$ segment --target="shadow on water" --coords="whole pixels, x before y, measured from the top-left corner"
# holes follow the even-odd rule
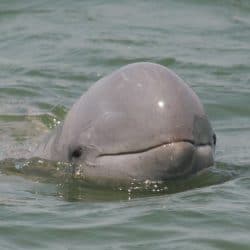
[[[46,161],[39,159],[7,159],[0,162],[0,173],[6,175],[15,175],[30,179],[33,181],[45,183],[51,183],[56,185],[56,195],[61,198],[67,201],[103,201],[126,200],[150,196],[171,194],[213,185],[217,185],[241,176],[249,169],[246,167],[217,162],[215,166],[211,167],[191,176],[163,181],[151,181],[149,180],[142,182],[134,180],[127,184],[106,183],[105,185],[89,181],[83,176],[77,176],[74,174],[74,167],[70,164]]]

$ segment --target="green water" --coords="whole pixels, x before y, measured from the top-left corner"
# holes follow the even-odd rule
[[[15,175],[0,174],[0,249],[176,249],[205,250],[220,249],[250,249],[250,71],[250,2],[246,0],[170,0],[86,1],[34,1],[0,0],[0,159],[13,158],[21,158],[34,148],[41,137],[64,118],[65,114],[74,102],[90,85],[103,76],[128,63],[140,61],[148,61],[160,63],[172,69],[190,84],[202,100],[217,134],[218,142],[216,153],[217,166],[202,175],[172,187],[171,192],[154,192],[137,194],[129,190],[102,189],[90,186],[82,186],[79,182],[47,181]],[[19,160],[10,164],[20,164]]]

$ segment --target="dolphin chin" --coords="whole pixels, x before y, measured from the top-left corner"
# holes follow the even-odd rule
[[[157,64],[143,62],[128,65],[101,79],[85,93],[80,98],[70,109],[62,126],[57,128],[54,134],[35,152],[34,156],[51,160],[69,162],[75,165],[81,174],[87,179],[98,181],[109,180],[117,182],[130,181],[135,179],[141,181],[148,180],[164,180],[189,175],[214,164],[214,152],[216,141],[216,137],[199,98],[187,84],[173,72],[165,67]]]
[[[105,154],[97,156],[94,162],[85,161],[85,164],[83,174],[89,180],[99,181],[100,182],[114,180],[117,182],[128,182],[132,180],[140,181],[151,180],[163,181],[169,179],[186,176],[197,172],[214,164],[214,148],[210,145],[195,145],[191,142],[183,141],[173,142],[155,146],[143,150],[130,152],[125,152],[113,154]]]

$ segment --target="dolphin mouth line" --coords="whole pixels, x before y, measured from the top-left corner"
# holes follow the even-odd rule
[[[149,147],[142,149],[131,151],[120,152],[114,153],[107,153],[99,154],[98,157],[113,156],[126,155],[133,154],[137,154],[147,152],[151,150],[155,149],[169,145],[176,143],[180,143],[183,142],[188,143],[194,146],[194,147],[205,146],[212,146],[211,143],[202,143],[196,144],[193,140],[183,139],[185,140],[181,140],[175,141],[167,142],[159,144]]]

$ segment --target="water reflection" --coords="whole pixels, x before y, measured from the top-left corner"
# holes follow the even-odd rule
[[[153,181],[149,180],[143,181],[132,180],[131,182],[126,184],[108,183],[102,184],[87,180],[84,176],[74,175],[74,165],[60,162],[54,162],[37,159],[17,159],[7,159],[0,162],[0,170],[2,174],[9,175],[17,175],[33,181],[44,183],[53,183],[56,187],[56,192],[58,197],[68,201],[98,201],[127,200],[148,196],[163,195],[175,193],[222,183],[236,178],[244,173],[249,168],[222,163],[218,163],[214,166],[203,170],[197,174],[190,176],[163,181]]]

